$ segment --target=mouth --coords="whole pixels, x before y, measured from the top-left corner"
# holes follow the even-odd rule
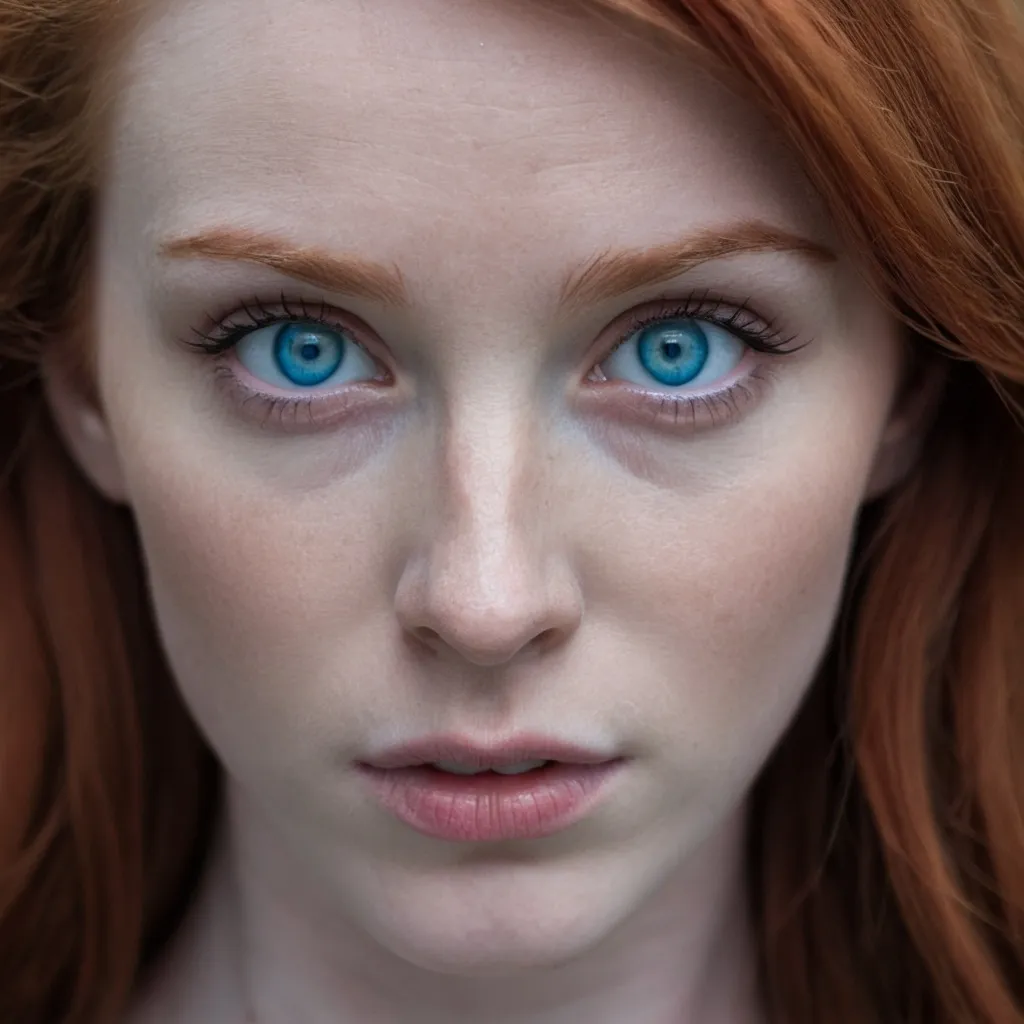
[[[553,760],[538,759],[524,761],[506,765],[496,765],[486,768],[474,768],[455,762],[435,762],[426,766],[442,772],[463,776],[474,776],[491,772],[508,776],[525,774],[551,764],[560,763]]]
[[[532,765],[509,765],[500,769],[464,769],[455,772],[433,763],[394,768],[379,768],[362,765],[358,768],[377,804],[400,822],[423,835],[452,842],[488,842],[544,838],[562,831],[589,815],[628,762],[624,757],[598,763],[582,764],[546,760]]]
[[[525,773],[552,762],[573,765],[598,765],[617,759],[617,752],[586,747],[552,738],[532,735],[520,735],[498,742],[485,743],[454,736],[436,736],[389,748],[369,756],[359,762],[367,767],[385,770],[429,766],[454,774],[469,775],[490,771],[510,775]]]
[[[608,790],[628,759],[612,750],[586,747],[548,736],[520,734],[501,741],[486,743],[452,735],[431,737],[376,752],[356,764],[377,804],[404,824],[425,836],[457,842],[480,842],[543,838],[564,830],[588,814]]]

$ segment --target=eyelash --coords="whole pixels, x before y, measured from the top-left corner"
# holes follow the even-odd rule
[[[737,306],[711,296],[710,291],[691,296],[680,305],[660,309],[657,313],[632,318],[620,339],[612,348],[606,357],[630,340],[633,335],[649,326],[672,319],[689,319],[700,320],[730,331],[750,348],[763,354],[782,354],[797,350],[784,347],[795,341],[795,337],[783,337],[781,331],[773,321],[759,318],[749,308],[750,300]],[[718,311],[723,308],[732,309],[732,314],[728,317],[718,316]],[[740,320],[745,316],[751,318],[745,323]]]
[[[241,307],[250,320],[247,324],[229,323],[212,316],[207,317],[210,325],[206,332],[193,329],[199,340],[187,343],[191,346],[213,356],[220,355],[230,350],[248,334],[258,329],[277,323],[295,322],[316,323],[336,331],[340,329],[350,330],[327,316],[328,306],[321,301],[319,312],[312,312],[303,299],[288,299],[282,292],[279,305],[285,312],[285,316],[272,312],[260,299],[255,298]],[[297,313],[289,308],[289,304],[297,304],[301,309]],[[254,314],[249,306],[253,305],[258,312]]]
[[[727,330],[750,349],[764,355],[775,356],[792,353],[806,346],[807,342],[794,346],[795,336],[785,336],[774,321],[756,316],[749,307],[749,301],[736,305],[712,296],[709,290],[643,315],[633,315],[619,332],[618,340],[610,346],[597,367],[639,332],[652,325],[676,319],[698,320]],[[278,306],[284,313],[272,311],[258,297],[241,306],[249,321],[243,325],[208,315],[209,327],[204,331],[191,329],[197,340],[185,341],[186,345],[212,357],[224,355],[249,334],[264,327],[291,322],[314,323],[351,336],[352,330],[329,315],[329,307],[323,302],[312,308],[302,298],[290,299],[282,292]],[[705,394],[677,394],[643,391],[627,382],[634,401],[646,407],[654,422],[669,421],[675,426],[683,413],[689,412],[695,425],[699,407],[706,412],[713,425],[719,423],[719,415],[724,412],[726,417],[738,413],[739,398],[755,398],[750,383],[766,383],[770,375],[755,369],[746,378],[718,391]],[[243,402],[258,401],[265,410],[264,425],[272,416],[282,422],[287,414],[294,424],[304,409],[313,422],[312,407],[323,398],[311,396],[278,396],[256,392],[236,381],[234,373],[224,366],[220,369],[235,389],[244,393]],[[723,308],[731,311],[727,317],[720,314]]]

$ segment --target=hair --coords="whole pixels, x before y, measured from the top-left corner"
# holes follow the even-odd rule
[[[664,42],[699,53],[762,106],[791,141],[844,237],[859,250],[915,351],[949,362],[945,391],[917,462],[902,484],[863,512],[842,609],[827,656],[805,702],[753,788],[748,870],[764,997],[774,1024],[1024,1023],[1024,431],[1024,20],[1014,0],[593,0],[586,5]],[[116,93],[115,59],[131,25],[127,0],[0,0],[0,666],[0,1019],[21,1024],[101,1024],[123,1016],[137,980],[174,932],[195,890],[219,805],[219,768],[178,697],[155,627],[131,513],[102,499],[83,479],[59,439],[44,396],[41,354],[59,344],[87,363],[91,251],[106,144],[104,110]]]

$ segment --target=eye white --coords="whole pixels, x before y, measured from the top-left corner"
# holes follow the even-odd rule
[[[669,331],[673,325],[695,321],[680,317],[649,325],[634,334],[617,348],[600,366],[606,378],[637,384],[649,390],[664,390],[668,393],[706,388],[713,385],[733,371],[742,360],[749,347],[734,334],[723,327],[704,321],[697,321],[708,343],[708,354],[699,372],[685,384],[674,386],[657,380],[641,361],[638,344],[645,332]]]
[[[259,328],[246,335],[235,347],[236,356],[243,367],[259,380],[276,388],[306,392],[333,390],[346,383],[376,378],[380,371],[371,356],[344,331],[315,323],[306,324],[301,321],[284,321]],[[314,385],[304,385],[289,378],[282,369],[276,350],[278,338],[283,330],[295,325],[307,327],[310,333],[338,339],[343,347],[343,356],[337,369],[323,381]]]

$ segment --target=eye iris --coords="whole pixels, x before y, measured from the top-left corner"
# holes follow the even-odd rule
[[[684,324],[675,322],[668,325],[659,324],[644,329],[640,334],[638,348],[639,359],[644,368],[662,384],[669,386],[678,386],[688,383],[698,375],[708,359],[709,344],[698,323]]]
[[[304,386],[316,386],[331,377],[341,365],[345,354],[345,341],[335,332],[300,324],[286,324],[278,333],[274,347],[274,358],[282,373],[294,384]]]

